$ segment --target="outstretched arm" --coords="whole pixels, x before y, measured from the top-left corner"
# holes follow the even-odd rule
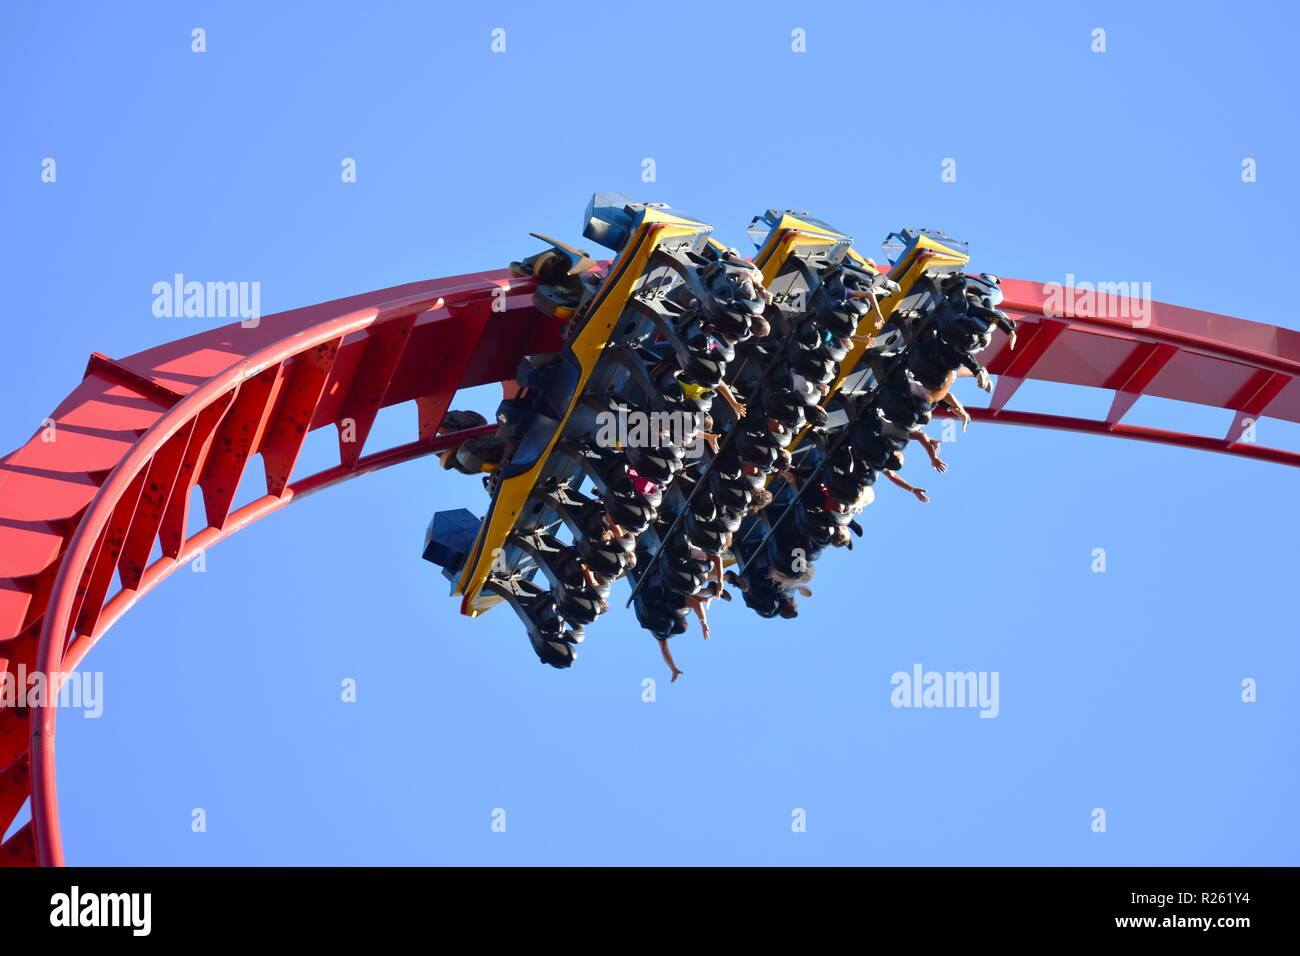
[[[962,422],[962,428],[964,432],[971,421],[971,416],[957,398],[950,392],[944,396],[943,403],[948,405],[960,419]]]
[[[1016,343],[1016,322],[1008,317],[1009,316],[997,309],[997,324],[1004,332],[1007,335],[1009,348],[1014,350]]]
[[[962,359],[963,366],[969,370],[970,374],[976,378],[978,386],[985,391],[991,391],[992,386],[988,371],[973,356],[968,353],[964,353]]]
[[[1009,347],[1014,350],[1016,337],[1015,338],[1016,323],[1001,310],[988,308],[973,300],[968,305],[967,312],[987,322],[995,322],[1000,329],[1006,334],[1009,340]]]
[[[870,290],[863,290],[865,291],[851,293],[852,298],[864,298],[869,301],[874,314],[877,328],[883,328],[886,321],[881,311],[875,294]]]
[[[723,382],[718,385],[717,390],[729,406],[735,416],[739,419],[744,417],[747,411],[746,406],[739,403],[731,389],[727,383]]]
[[[933,468],[940,473],[946,472],[948,466],[940,458],[938,452],[941,442],[928,436],[921,428],[911,433],[910,437],[922,444],[929,458]]]
[[[928,495],[925,489],[921,489],[914,486],[903,479],[894,472],[888,470],[884,472],[887,478],[896,485],[916,496],[919,501],[924,502],[928,502]]]

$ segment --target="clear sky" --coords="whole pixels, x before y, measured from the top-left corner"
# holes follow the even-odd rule
[[[464,620],[436,568],[419,559],[425,522],[436,508],[485,506],[479,483],[415,461],[300,502],[213,549],[203,573],[181,570],[123,619],[86,661],[104,676],[104,716],[60,719],[59,782],[69,863],[83,864],[1294,864],[1300,861],[1296,615],[1297,472],[1276,465],[1110,439],[978,424],[948,447],[949,474],[908,469],[933,495],[927,506],[884,486],[855,551],[827,555],[797,621],[761,621],[739,603],[714,609],[714,637],[673,642],[686,676],[670,687],[652,639],[621,609],[590,628],[577,665],[564,673],[540,666],[509,610]],[[1298,328],[1288,255],[1298,209],[1296,8],[1286,3],[837,4],[21,3],[0,3],[0,284],[6,295],[0,446],[17,447],[77,382],[92,349],[118,357],[223,321],[153,316],[151,287],[179,272],[199,281],[260,281],[265,314],[422,278],[493,268],[538,249],[529,230],[575,241],[590,192],[615,189],[692,211],[740,247],[749,217],[770,206],[804,208],[855,235],[868,256],[890,229],[932,226],[970,242],[975,269],[1042,281],[1150,281],[1154,298]],[[891,674],[924,670],[998,672],[1001,712],[891,707]],[[1226,430],[1230,413],[1141,400],[1128,421]],[[1009,407],[1102,411],[1109,396],[1029,384]],[[393,445],[414,436],[413,408],[385,412],[373,440]],[[1264,421],[1259,441],[1297,448],[1299,428]],[[1242,159],[1257,160],[1258,182],[1242,183]],[[357,681],[357,702],[340,701],[343,679]],[[356,160],[357,183],[341,182],[343,159]],[[1257,680],[1258,702],[1241,701],[1244,679]],[[191,52],[193,28],[206,30],[206,53]],[[57,181],[40,181],[44,158],[56,160]],[[193,809],[206,811],[207,832],[191,832]],[[956,160],[957,182],[941,182],[943,160]],[[655,702],[642,701],[642,679],[658,681]],[[492,29],[505,29],[505,53],[492,53]]]

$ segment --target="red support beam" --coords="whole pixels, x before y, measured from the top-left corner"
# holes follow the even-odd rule
[[[1292,381],[1291,377],[1275,372],[1260,369],[1227,406],[1237,411],[1224,439],[1226,444],[1231,445],[1241,441],[1243,436],[1251,431],[1259,417],[1263,416],[1272,403]]]
[[[309,432],[310,425],[336,358],[341,343],[335,339],[295,358],[268,428],[261,442],[260,453],[263,459],[268,494],[278,495],[283,493]]]
[[[1047,352],[1052,344],[1065,329],[1065,324],[1045,319],[1035,323],[1021,323],[1017,332],[1017,347],[1009,352],[1007,360],[999,373],[998,380],[989,407],[995,415],[1001,411],[1026,378],[1030,377],[1037,363]]]
[[[1114,389],[1116,393],[1106,418],[1107,423],[1113,425],[1120,421],[1168,362],[1178,351],[1177,347],[1166,343],[1140,343],[1134,348],[1131,359],[1102,387]]]
[[[165,407],[170,407],[180,400],[181,395],[164,384],[138,374],[129,368],[98,352],[92,352],[85,371],[85,377],[95,374],[99,374],[140,394],[156,401]]]
[[[417,314],[413,313],[389,321],[372,329],[359,365],[341,405],[335,424],[339,434],[339,454],[341,463],[352,466],[360,458],[368,437],[386,396],[395,371],[410,340]]]

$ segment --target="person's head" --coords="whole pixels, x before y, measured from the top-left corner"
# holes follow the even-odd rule
[[[790,469],[792,462],[792,456],[790,452],[787,448],[778,448],[776,455],[776,470],[780,471]]]
[[[752,492],[748,508],[751,513],[757,513],[770,504],[773,498],[772,493],[765,488],[761,488]]]
[[[793,575],[788,575],[774,567],[768,568],[768,580],[776,587],[783,590],[789,590],[811,582],[815,575],[815,566],[810,562],[805,562],[806,565],[803,570]]]
[[[629,551],[625,553],[624,562],[626,568],[630,570],[635,568],[637,564],[637,560],[635,551]]]
[[[851,547],[851,536],[847,526],[835,526],[831,534],[830,543],[835,547]]]
[[[824,427],[828,421],[828,412],[818,404],[805,408],[805,415],[810,426],[816,428]]]
[[[795,394],[787,389],[767,393],[763,396],[762,405],[767,416],[769,429],[778,433],[787,429],[793,429],[799,425],[803,416],[803,403]],[[777,422],[780,427],[773,427],[773,422]]]
[[[873,487],[868,484],[863,487],[857,498],[852,505],[852,509],[855,513],[859,513],[868,506],[874,502],[875,497]]]
[[[771,332],[771,327],[769,322],[762,316],[756,315],[750,319],[750,329],[753,337],[761,339],[767,337]]]
[[[987,273],[983,273],[978,276],[966,276],[964,286],[967,296],[978,301],[981,300],[990,307],[995,307],[1003,301],[1003,294],[998,276]]]
[[[720,329],[714,324],[710,322],[701,326],[702,330],[727,347],[735,344],[735,334],[726,330]]]
[[[798,608],[797,601],[792,597],[780,599],[778,607],[778,616],[784,619],[792,619],[798,617]]]
[[[674,373],[674,378],[681,389],[683,395],[686,400],[701,403],[706,400],[712,400],[713,390],[692,380],[684,370],[679,370]]]

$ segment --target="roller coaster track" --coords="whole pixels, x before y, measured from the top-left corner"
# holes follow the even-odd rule
[[[299,498],[354,477],[440,451],[482,430],[439,436],[436,430],[459,388],[511,380],[521,356],[560,347],[557,323],[533,307],[533,284],[499,270],[416,283],[265,317],[252,328],[233,323],[117,360],[92,354],[83,379],[26,444],[0,461],[0,676],[17,685],[20,674],[69,674],[117,619],[160,581],[223,538]],[[1021,323],[1014,351],[1000,334],[982,358],[998,379],[988,408],[969,408],[975,420],[1117,436],[1300,466],[1300,451],[1266,447],[1245,439],[1254,420],[1264,416],[1300,423],[1300,332],[1160,303],[1147,303],[1142,322],[1100,316],[1117,303],[1088,294],[1071,295],[1074,316],[1052,315],[1054,300],[1036,283],[1003,279],[1004,310]],[[23,707],[0,700],[0,832],[7,832],[30,797],[31,818],[0,846],[0,864],[63,865],[55,776],[56,702],[46,698]],[[1143,394],[1235,411],[1229,433],[1220,437],[1126,425],[1122,418]],[[1115,395],[1107,417],[1095,420],[1008,409],[1006,404],[1026,379],[1108,389]],[[413,403],[413,441],[362,454],[381,408]],[[309,432],[331,425],[339,432],[338,464],[300,477],[295,471]],[[261,458],[267,493],[236,506],[239,485],[255,455]],[[196,489],[206,513],[205,528],[186,527]]]

